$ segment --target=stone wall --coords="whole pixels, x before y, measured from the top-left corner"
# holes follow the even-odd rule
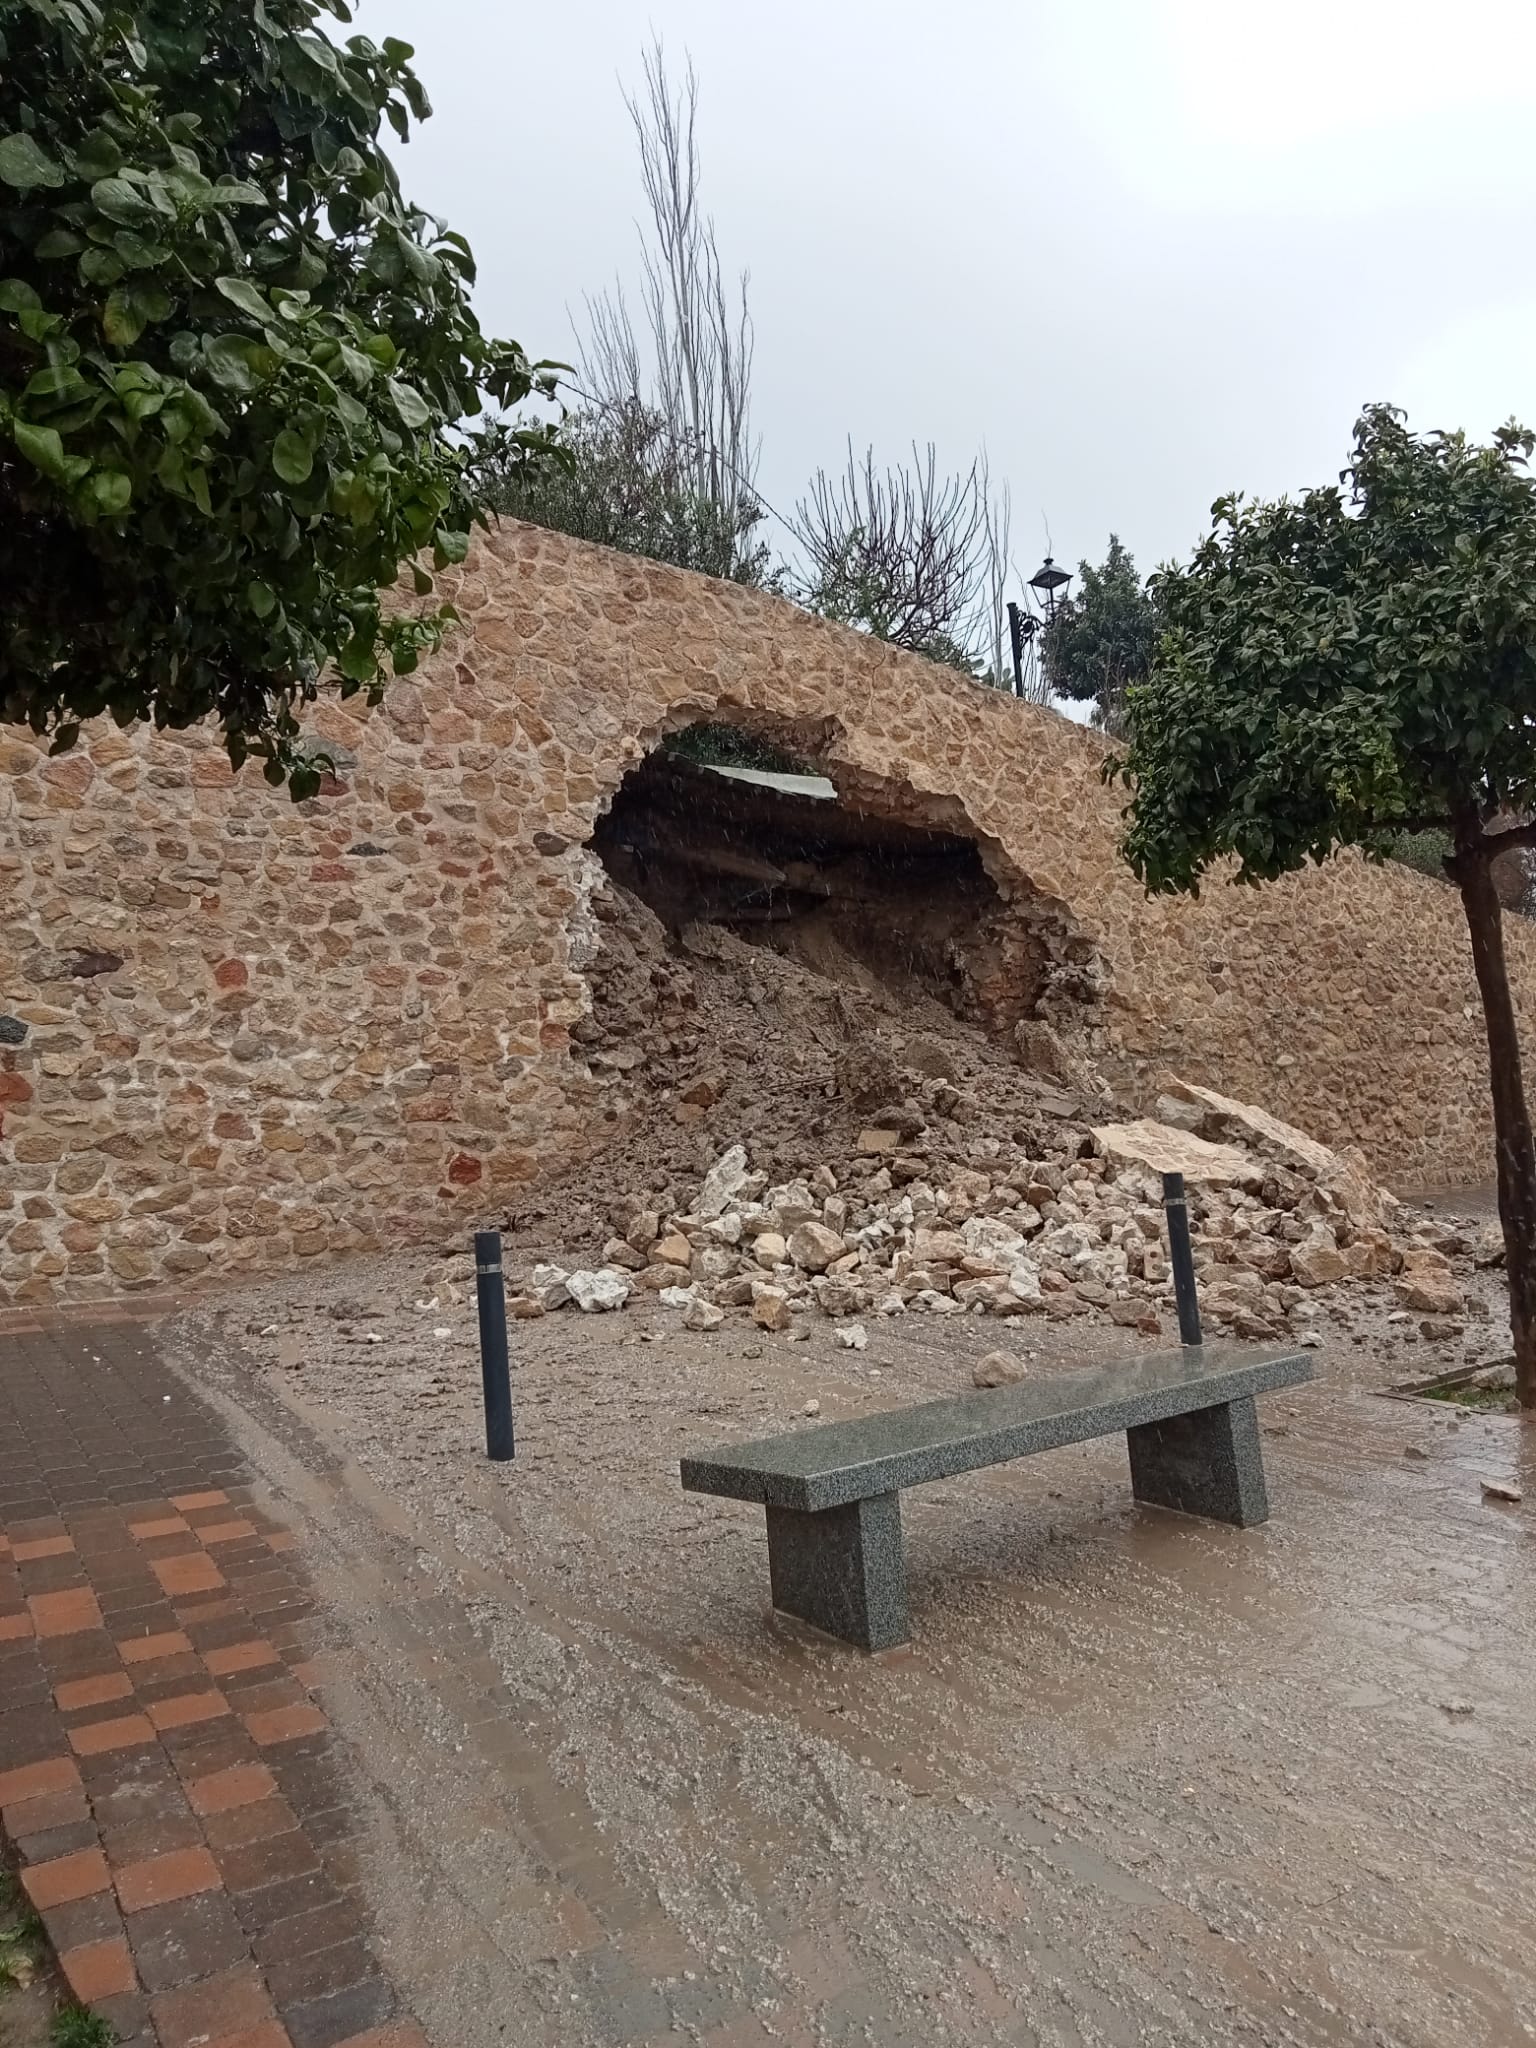
[[[708,715],[758,724],[818,758],[843,791],[880,812],[975,835],[992,878],[1021,915],[1078,934],[1093,982],[1080,1019],[1098,1065],[1125,1094],[1147,1101],[1167,1070],[1268,1107],[1334,1143],[1358,1141],[1382,1174],[1458,1180],[1486,1174],[1490,1147],[1480,1023],[1456,897],[1431,879],[1346,858],[1262,891],[1211,886],[1199,902],[1147,901],[1114,856],[1118,801],[1098,780],[1101,743],[1083,729],[759,595],[510,524],[476,549],[453,591],[465,624],[454,643],[370,717],[328,700],[313,717],[339,768],[325,794],[297,808],[250,770],[234,778],[212,734],[92,731],[76,752],[51,762],[21,733],[0,737],[0,868],[7,901],[0,965],[0,1299],[23,1301],[158,1286],[445,1234],[496,1210],[511,1189],[600,1142],[597,1094],[569,1034],[585,1012],[592,824],[626,772],[668,731]],[[1516,921],[1508,945],[1528,1027],[1536,993],[1536,933]]]

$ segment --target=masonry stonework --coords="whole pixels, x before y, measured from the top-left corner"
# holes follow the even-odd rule
[[[1459,904],[1452,891],[1410,871],[1346,857],[1261,891],[1213,884],[1199,901],[1147,900],[1115,856],[1119,798],[1099,782],[1102,742],[1075,725],[761,595],[509,523],[480,544],[452,583],[463,630],[373,715],[328,698],[312,717],[338,768],[322,795],[296,807],[251,770],[233,775],[213,733],[92,730],[73,753],[50,761],[24,732],[0,732],[0,871],[8,905],[0,955],[0,1300],[26,1302],[158,1287],[436,1237],[494,1213],[516,1187],[601,1145],[600,1093],[570,1035],[587,1010],[593,824],[624,776],[668,732],[707,716],[755,724],[815,758],[845,796],[888,815],[974,835],[992,879],[1019,915],[1077,935],[1081,1039],[1117,1091],[1145,1105],[1169,1071],[1264,1105],[1332,1143],[1359,1143],[1378,1172],[1412,1180],[1472,1180],[1491,1170],[1484,1045]],[[1524,1024],[1536,1023],[1536,932],[1516,918],[1507,939]]]

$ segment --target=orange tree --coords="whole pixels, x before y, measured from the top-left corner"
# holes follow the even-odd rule
[[[1153,581],[1162,634],[1151,676],[1129,692],[1130,743],[1104,771],[1130,787],[1123,853],[1150,891],[1195,891],[1212,864],[1233,858],[1238,882],[1261,883],[1352,844],[1379,858],[1399,833],[1443,829],[1452,847],[1445,864],[1464,906],[1488,1038],[1500,1212],[1506,1249],[1519,1403],[1536,1408],[1536,1159],[1491,863],[1502,850],[1536,844],[1536,825],[1503,822],[1536,810],[1536,486],[1526,468],[1536,437],[1511,424],[1480,446],[1460,434],[1413,435],[1393,408],[1373,406],[1357,424],[1352,459],[1337,486],[1270,504],[1228,498],[1214,506],[1214,529],[1187,567],[1166,568]]]
[[[549,387],[548,368],[481,333],[468,300],[474,264],[464,240],[406,201],[379,137],[386,122],[401,137],[430,110],[404,43],[322,35],[321,15],[348,22],[344,0],[0,0],[0,717],[70,746],[83,720],[98,714],[177,727],[214,717],[234,762],[263,756],[268,779],[306,795],[318,777],[299,749],[297,712],[333,666],[342,692],[378,696],[442,631],[441,605],[381,606],[380,594],[411,561],[418,600],[431,597],[432,571],[462,557],[476,510],[466,418]],[[501,429],[508,460],[542,460],[547,436]]]

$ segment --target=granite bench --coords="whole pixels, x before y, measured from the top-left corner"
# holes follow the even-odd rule
[[[1142,1502],[1248,1527],[1267,1520],[1268,1507],[1254,1396],[1313,1377],[1309,1352],[1218,1343],[1143,1354],[1083,1371],[1035,1379],[709,1451],[681,1460],[683,1488],[764,1504],[774,1607],[871,1652],[906,1641],[908,1624],[899,1496],[901,1489],[1122,1430],[1127,1436],[1133,1494]]]

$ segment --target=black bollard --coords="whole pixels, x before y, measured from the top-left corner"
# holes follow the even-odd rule
[[[1202,1335],[1183,1174],[1179,1172],[1164,1172],[1162,1176],[1163,1198],[1181,1341],[1186,1347],[1202,1344]]]
[[[499,1231],[490,1230],[475,1233],[476,1281],[488,1459],[498,1461],[511,1460],[515,1454],[501,1242]]]

